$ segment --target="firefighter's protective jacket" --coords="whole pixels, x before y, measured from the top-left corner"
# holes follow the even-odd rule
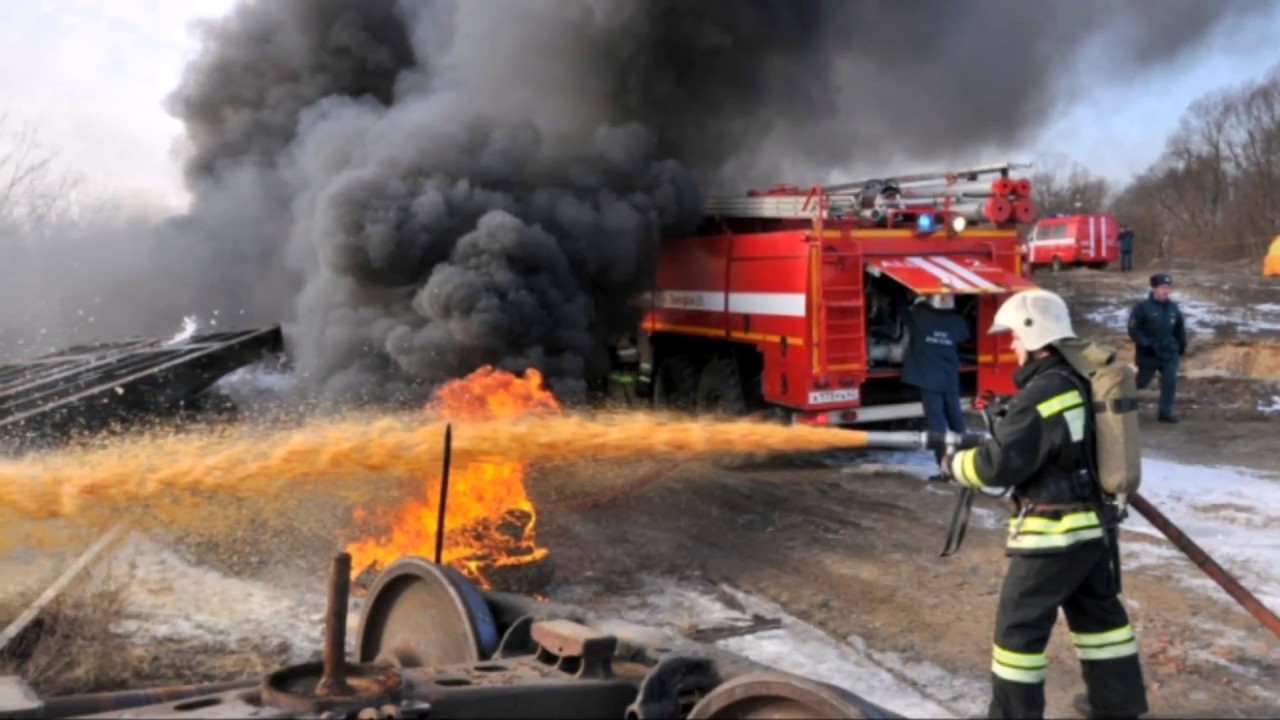
[[[952,459],[950,468],[957,482],[976,488],[1013,488],[1013,497],[1028,508],[1023,517],[1011,517],[1007,549],[1010,554],[1051,555],[1087,542],[1101,542],[1105,533],[1097,511],[1099,496],[1094,479],[1086,470],[1085,442],[1094,442],[1087,382],[1054,350],[1047,357],[1030,361],[1015,373],[1014,380],[1019,390],[1010,400],[1006,414],[993,425],[991,439],[976,448],[960,451]]]

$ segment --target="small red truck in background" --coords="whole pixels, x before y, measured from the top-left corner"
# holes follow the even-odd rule
[[[1071,215],[1046,215],[1039,220],[1028,235],[1024,247],[1026,265],[1032,269],[1049,266],[1055,273],[1065,266],[1087,266],[1102,270],[1118,259],[1118,227],[1113,215],[1101,213]]]

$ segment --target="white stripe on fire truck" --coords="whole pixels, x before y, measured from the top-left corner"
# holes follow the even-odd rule
[[[918,257],[909,256],[904,259],[909,263],[919,268],[924,270],[941,282],[955,285],[956,280],[939,267],[932,266],[924,262],[922,258]]]
[[[727,294],[727,308],[730,313],[757,314],[804,317],[806,313],[806,296],[802,293],[767,293],[733,292]],[[726,293],[715,291],[658,291],[652,295],[653,306],[665,309],[692,310],[711,312],[724,312],[726,308]]]
[[[963,266],[951,259],[946,257],[939,256],[930,258],[933,262],[937,263],[952,270],[959,275],[967,279],[979,287],[983,287],[989,290],[997,291],[1001,289],[998,285],[987,280],[976,273]]]
[[[939,262],[943,258],[929,257],[913,257],[914,264],[930,272],[954,289],[964,291],[1000,291],[1000,288],[963,267],[953,263],[949,266]]]
[[[765,314],[798,317],[804,317],[806,309],[806,296],[802,293],[741,293],[735,292],[729,294],[729,300],[728,304],[729,312],[749,314]]]
[[[908,262],[931,274],[941,282],[956,290],[966,290],[971,289],[968,284],[949,272],[941,266],[929,262],[925,258],[917,256],[911,256],[906,258]]]

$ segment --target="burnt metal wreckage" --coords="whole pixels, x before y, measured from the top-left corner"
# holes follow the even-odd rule
[[[902,717],[839,687],[787,672],[773,670],[736,655],[653,629],[594,618],[580,609],[518,595],[480,590],[455,569],[410,556],[388,565],[371,589],[359,621],[353,659],[345,653],[351,558],[345,552],[334,558],[330,578],[322,660],[279,669],[255,681],[39,699],[18,678],[0,678],[0,718],[303,718],[626,718],[630,719],[793,718],[895,718]]]
[[[114,425],[125,425],[136,420],[172,416],[198,408],[210,398],[206,391],[225,375],[284,350],[281,328],[275,327],[195,335],[185,339],[140,339],[77,346],[24,361],[0,366],[0,444],[6,452],[19,452],[60,443],[77,433],[98,433]]]

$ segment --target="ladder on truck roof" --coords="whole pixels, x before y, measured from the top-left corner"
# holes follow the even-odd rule
[[[999,173],[1001,177],[1008,177],[1011,169],[1030,169],[1031,163],[1003,162],[956,170],[924,172],[904,175],[853,181],[823,187],[824,192],[836,192],[855,189],[860,190],[874,183],[895,183],[900,186],[904,184],[942,180],[952,183],[962,179],[975,182],[981,176]]]
[[[956,170],[927,172],[847,182],[825,186],[815,186],[807,191],[794,186],[781,186],[766,192],[741,196],[708,198],[703,205],[708,216],[767,219],[859,219],[876,223],[899,215],[928,211],[943,212],[980,222],[1003,216],[1017,215],[1019,219],[1035,212],[1028,199],[1026,210],[1018,211],[1010,204],[1005,211],[987,207],[990,202],[1012,203],[1010,196],[1025,200],[1031,191],[1028,180],[1011,181],[1009,170],[1030,167],[1029,163],[1004,162]],[[979,181],[980,176],[998,174],[1000,180],[985,184]],[[997,188],[996,182],[1006,183]]]

